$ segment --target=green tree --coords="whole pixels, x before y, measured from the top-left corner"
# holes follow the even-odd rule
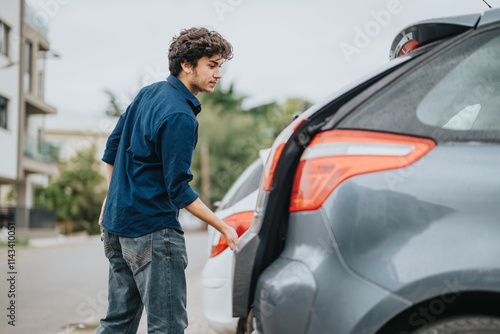
[[[248,110],[248,113],[256,119],[260,128],[267,132],[270,137],[274,138],[286,127],[293,121],[293,117],[301,113],[313,105],[312,103],[301,98],[289,98],[282,104],[274,102],[257,106]]]
[[[96,158],[96,146],[93,145],[87,149],[78,151],[74,157],[65,162],[60,163],[60,174],[55,179],[51,179],[48,187],[43,189],[37,189],[36,196],[36,206],[40,208],[46,208],[55,210],[57,215],[58,220],[68,222],[72,227],[72,231],[87,230],[90,234],[99,233],[99,228],[97,223],[101,207],[106,191],[106,186],[105,179],[100,170],[101,164]]]
[[[260,149],[264,148],[270,144],[271,138],[265,140],[265,136],[259,135],[259,130],[256,120],[247,114],[234,112],[230,112],[221,105],[208,105],[203,107],[203,111],[198,116],[199,126],[199,142],[193,156],[193,161],[192,170],[195,177],[192,184],[196,191],[200,192],[201,188],[201,154],[200,154],[202,143],[208,143],[210,156],[210,177],[211,191],[210,196],[213,201],[219,201],[239,174],[256,158]]]
[[[232,84],[226,91],[218,86],[212,94],[200,94],[199,98],[202,103],[202,112],[198,115],[199,127],[199,143],[208,143],[210,152],[210,177],[211,191],[210,196],[212,202],[220,200],[235,180],[251,162],[257,158],[260,150],[271,146],[275,138],[293,119],[293,115],[300,113],[309,107],[310,103],[300,98],[288,99],[283,105],[276,102],[262,105],[248,110],[241,107],[245,97],[237,95]],[[192,183],[193,188],[201,194],[201,145],[198,145],[193,156],[192,170],[195,177]]]

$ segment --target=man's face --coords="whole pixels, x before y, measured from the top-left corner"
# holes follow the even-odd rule
[[[195,68],[191,68],[191,70],[186,77],[187,80],[186,85],[189,90],[196,96],[199,92],[205,92],[212,93],[219,79],[223,78],[220,71],[223,61],[220,55],[215,55],[209,58],[205,56],[199,59]]]

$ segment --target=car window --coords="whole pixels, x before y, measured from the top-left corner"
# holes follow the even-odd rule
[[[466,58],[454,67],[443,78],[437,82],[417,105],[416,113],[419,120],[426,124],[452,130],[500,130],[500,36],[497,36],[474,51]]]
[[[500,39],[499,30],[497,29],[470,37],[427,62],[407,75],[397,80],[377,96],[356,111],[339,126],[341,127],[370,129],[432,137],[439,141],[482,140],[500,141]]]
[[[219,208],[220,211],[233,205],[253,192],[257,190],[260,184],[260,180],[263,173],[263,164],[260,159],[257,160],[247,168],[235,182],[224,198],[220,207]]]

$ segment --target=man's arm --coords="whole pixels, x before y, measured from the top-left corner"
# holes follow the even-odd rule
[[[108,164],[113,165],[116,157],[124,125],[128,110],[129,110],[130,106],[127,108],[127,112],[121,115],[114,129],[108,138],[102,160]]]
[[[108,188],[109,188],[113,167],[121,137],[125,121],[126,113],[123,113],[120,117],[115,128],[111,134],[108,138],[105,151],[102,159],[106,164],[106,175]],[[102,204],[100,216],[98,221],[99,225],[101,225],[106,201],[106,196]],[[128,111],[130,107],[128,107],[127,110]]]
[[[225,238],[227,242],[231,250],[238,240],[238,236],[235,230],[231,227],[225,223],[219,218],[198,198],[193,202],[185,207],[189,212],[195,216],[213,227],[221,233]]]
[[[113,170],[113,168],[114,166],[107,163],[106,164],[106,172],[107,182],[108,188],[109,188],[111,177]],[[104,207],[105,209],[106,199],[107,198],[106,196],[103,202],[99,219],[98,223],[101,225],[103,217]]]
[[[106,163],[106,170],[107,184],[109,189],[109,187],[111,178],[113,170],[113,168],[114,166],[110,164]]]

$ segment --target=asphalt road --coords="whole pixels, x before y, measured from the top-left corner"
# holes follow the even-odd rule
[[[0,282],[0,308],[4,314],[0,314],[0,333],[33,334],[91,333],[96,330],[74,330],[71,324],[96,324],[105,314],[107,306],[107,277],[108,265],[103,253],[100,237],[79,236],[44,245],[23,247],[15,246],[15,275],[8,274],[8,248],[0,248],[0,266],[4,277]],[[207,234],[202,232],[186,232],[189,265],[186,271],[188,280],[188,315],[190,323],[185,334],[213,334],[203,316],[201,305],[201,272],[207,256],[206,252]],[[15,327],[8,324],[11,320],[8,316],[11,312],[8,308],[12,299],[15,303]],[[144,316],[143,316],[138,334],[148,333]],[[14,282],[15,298],[9,298],[10,282]],[[15,280],[8,281],[13,275]]]

